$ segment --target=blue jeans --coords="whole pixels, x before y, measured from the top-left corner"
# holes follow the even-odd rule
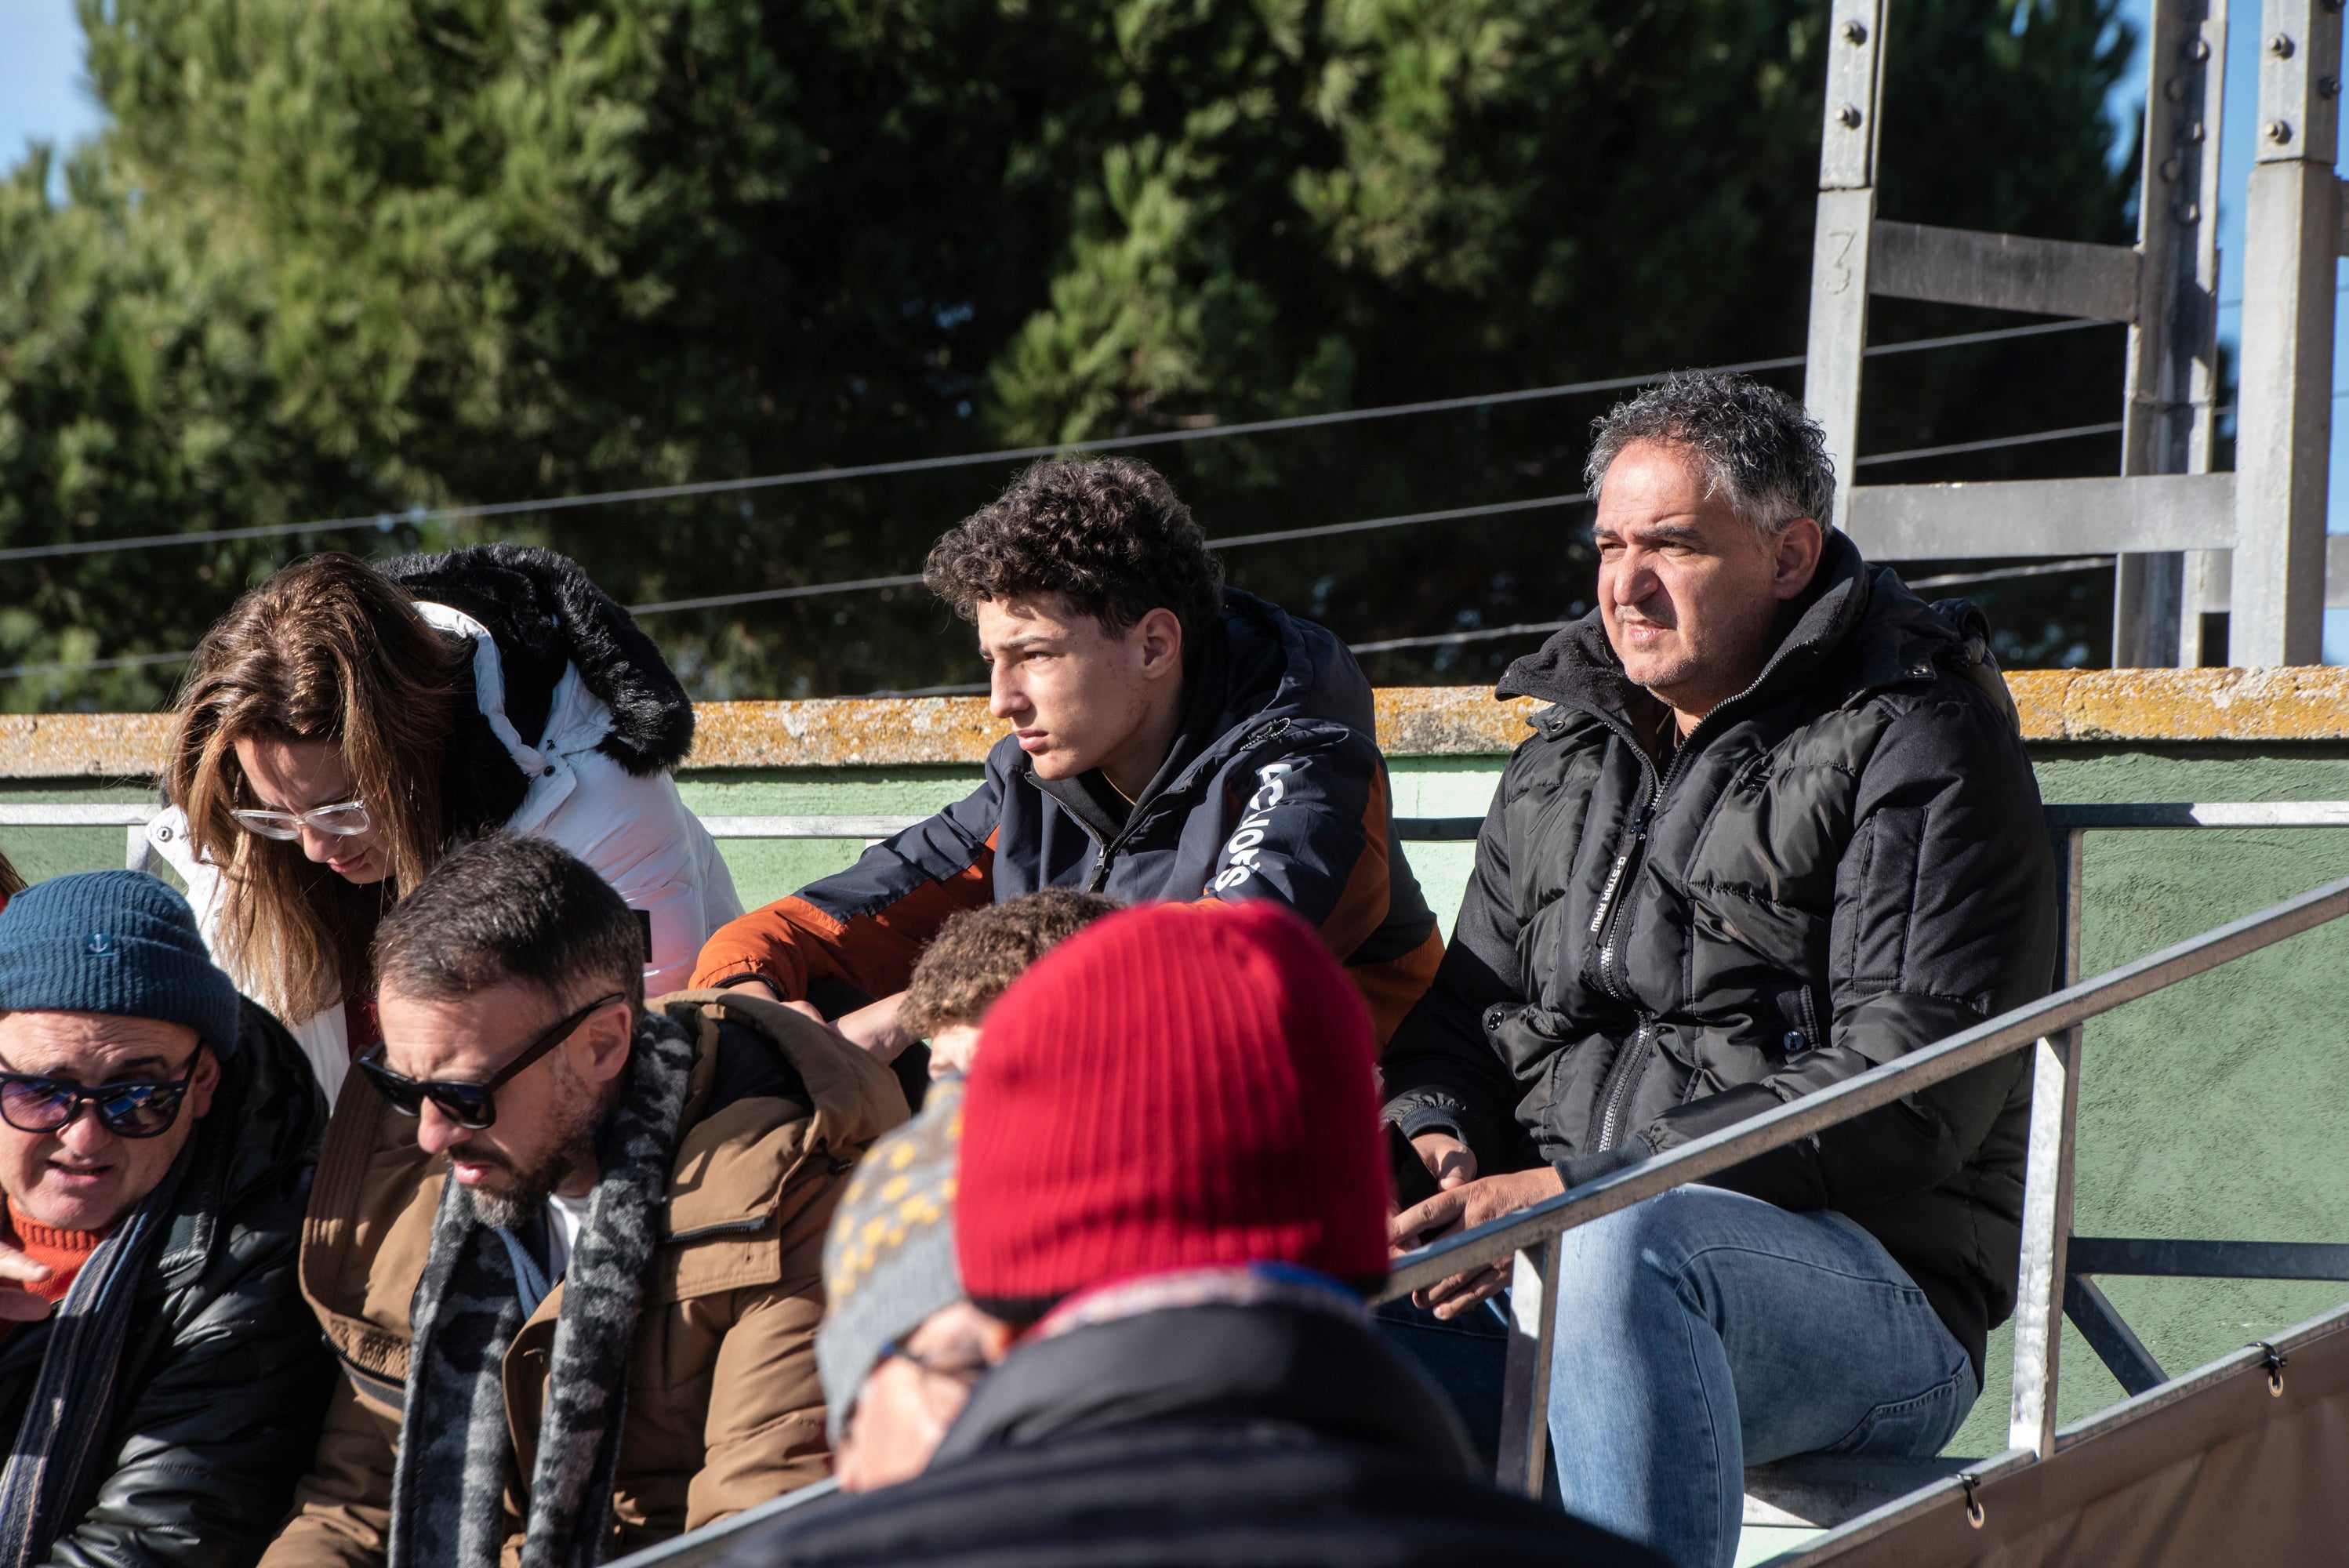
[[[1402,1298],[1373,1309],[1373,1326],[1381,1338],[1418,1366],[1450,1399],[1478,1458],[1481,1475],[1489,1479],[1495,1471],[1501,1428],[1509,1327],[1506,1295],[1479,1305],[1447,1322]]]
[[[1835,1212],[1797,1213],[1720,1188],[1682,1187],[1565,1234],[1559,1267],[1549,1418],[1559,1496],[1568,1511],[1651,1546],[1679,1568],[1729,1568],[1740,1536],[1744,1465],[1807,1453],[1931,1456],[1955,1435],[1978,1394],[1971,1362],[1907,1274],[1860,1226]]]

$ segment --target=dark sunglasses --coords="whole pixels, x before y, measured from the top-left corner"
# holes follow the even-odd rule
[[[565,1040],[588,1016],[605,1006],[626,1000],[624,993],[605,995],[561,1019],[531,1040],[509,1064],[485,1083],[446,1080],[417,1080],[390,1069],[385,1063],[385,1047],[379,1044],[360,1057],[357,1064],[396,1112],[411,1118],[419,1116],[423,1101],[428,1099],[460,1126],[475,1131],[492,1127],[496,1120],[495,1091]]]
[[[196,1058],[191,1057],[188,1069],[178,1080],[120,1082],[86,1088],[74,1081],[42,1075],[0,1072],[0,1119],[18,1131],[39,1134],[61,1131],[78,1118],[84,1104],[89,1105],[102,1127],[119,1136],[136,1139],[154,1138],[169,1130],[174,1123],[195,1069]]]

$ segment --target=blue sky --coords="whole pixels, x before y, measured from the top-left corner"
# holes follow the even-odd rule
[[[82,37],[71,0],[0,0],[0,165],[12,166],[22,160],[28,140],[44,138],[63,146],[95,132],[101,119],[97,105],[82,83]]]
[[[2220,336],[2232,346],[2240,331],[2240,265],[2244,198],[2254,145],[2261,14],[2258,0],[2238,0],[2230,7],[2228,71],[2221,144],[2222,197],[2220,209]],[[2349,531],[2349,408],[2336,402],[2330,469],[2330,529],[2335,532]],[[2138,62],[2113,100],[2116,123],[2126,130],[2145,97],[2142,43]],[[2349,664],[2349,611],[2327,611],[2323,655],[2330,664]],[[2349,387],[2349,311],[2336,312],[2334,390]],[[2147,0],[2126,0],[2122,8],[2137,25],[2142,40],[2148,12]]]
[[[71,0],[0,0],[0,166],[19,160],[29,139],[46,138],[62,146],[95,131],[100,115],[82,79],[81,37]],[[2226,112],[2222,140],[2222,177],[2227,196],[2220,201],[2221,299],[2239,298],[2242,203],[2256,118],[2257,50],[2261,5],[2254,0],[2238,0],[2231,9]],[[2332,482],[2333,531],[2349,532],[2349,418],[2335,420]],[[2116,139],[2124,138],[2144,94],[2142,49],[2139,61],[2116,93],[2112,104]],[[2330,612],[2327,617],[2327,662],[2349,663],[2349,612]],[[2336,390],[2349,383],[2349,311],[2344,311],[2336,355]],[[2144,31],[2150,0],[2124,0],[2122,10]],[[2220,331],[2231,343],[2238,329],[2240,306],[2223,306]]]

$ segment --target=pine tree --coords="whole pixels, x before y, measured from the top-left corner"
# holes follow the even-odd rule
[[[936,534],[995,493],[1010,464],[419,528],[408,511],[1134,433],[1800,352],[1826,9],[1818,0],[81,0],[92,75],[112,121],[53,208],[32,165],[0,192],[0,548],[382,513],[386,522],[295,538],[0,563],[0,664],[186,649],[238,590],[299,550],[527,537],[574,553],[625,603],[913,572]],[[2103,102],[2128,52],[2110,0],[1893,0],[1886,215],[2084,239],[2126,240],[2131,181],[2111,170]],[[1154,450],[1214,536],[1578,490],[1587,422],[1608,399],[1583,397]],[[1558,617],[1589,596],[1581,513],[1556,511],[1232,552],[1233,579],[1363,640]],[[975,679],[967,636],[917,588],[663,615],[649,623],[700,696],[812,695]],[[1871,377],[1866,445],[1884,449],[2094,420],[2118,395],[2116,332],[1911,358]],[[177,676],[160,665],[9,684],[11,706],[150,706]],[[2041,586],[2017,653],[2061,653],[2098,625],[2095,585]],[[1484,680],[1528,642],[1378,655],[1380,680]],[[1966,475],[2109,471],[2115,454],[2093,442],[1975,460]],[[1978,315],[1885,305],[1879,339],[1982,324]]]

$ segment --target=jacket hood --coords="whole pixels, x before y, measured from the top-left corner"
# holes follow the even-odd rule
[[[1290,1424],[1330,1437],[1413,1454],[1440,1473],[1467,1476],[1475,1464],[1457,1418],[1423,1376],[1379,1339],[1366,1323],[1296,1306],[1211,1305],[1161,1310],[1081,1327],[1022,1346],[982,1382],[941,1443],[934,1466],[984,1450],[1145,1423]]]
[[[694,727],[692,703],[657,647],[625,610],[598,589],[576,563],[557,553],[533,547],[494,542],[441,553],[402,557],[382,563],[378,570],[416,599],[448,604],[481,622],[496,642],[509,686],[507,709],[526,742],[537,741],[553,694],[566,665],[577,665],[584,686],[611,709],[615,729],[598,747],[635,776],[647,777],[678,765],[689,750]]]
[[[2002,701],[2005,688],[1996,679],[1978,612],[1959,599],[1930,606],[1915,595],[1890,568],[1871,568],[1847,534],[1833,530],[1826,535],[1818,571],[1792,623],[1755,681],[1734,702],[1775,689],[1817,668],[1832,655],[1848,664],[1855,696],[1907,680],[1932,677],[1937,661],[1989,668]],[[1620,720],[1652,705],[1655,699],[1628,678],[1609,641],[1600,614],[1596,608],[1532,654],[1513,663],[1495,689],[1499,699],[1524,696]],[[1943,610],[1967,617],[1972,624],[1961,629]]]
[[[875,1138],[910,1119],[911,1111],[895,1074],[868,1053],[846,1043],[833,1031],[781,1004],[731,990],[708,989],[675,992],[647,1004],[647,1016],[663,1015],[698,1037],[699,1051],[683,1117],[688,1130],[721,1115],[738,1099],[775,1094],[808,1104],[812,1116],[797,1146],[810,1153],[853,1160]],[[727,1024],[744,1025],[773,1054],[775,1072],[761,1084],[730,1088],[728,1078],[744,1085],[726,1063],[720,1032]]]
[[[1220,624],[1223,670],[1221,710],[1216,728],[1222,733],[1260,720],[1286,717],[1330,720],[1369,733],[1375,727],[1371,686],[1345,643],[1321,625],[1292,616],[1280,608],[1245,591],[1226,588]]]

